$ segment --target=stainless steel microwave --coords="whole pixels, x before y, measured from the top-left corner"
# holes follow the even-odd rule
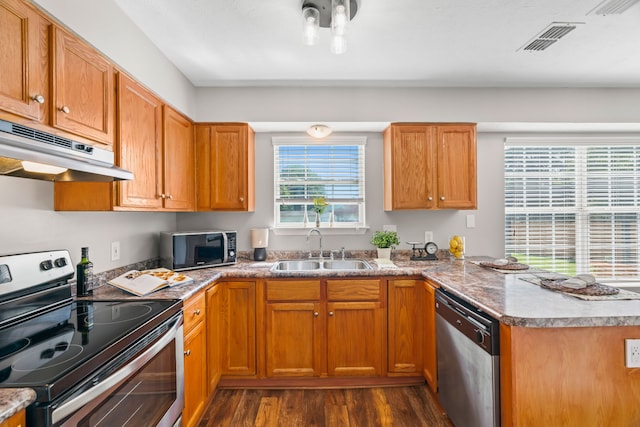
[[[160,238],[160,254],[162,266],[176,271],[236,264],[236,247],[237,231],[197,231],[195,232],[162,232]]]

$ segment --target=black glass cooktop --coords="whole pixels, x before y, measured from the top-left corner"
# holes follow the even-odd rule
[[[78,301],[69,303],[33,318],[0,329],[0,387],[31,387],[36,390],[38,402],[50,400],[91,376],[95,370],[109,364],[120,356],[122,352],[164,321],[180,311],[180,303],[176,301],[149,300],[139,301]]]

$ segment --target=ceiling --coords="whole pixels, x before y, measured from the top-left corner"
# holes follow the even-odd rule
[[[637,0],[612,0],[629,6],[624,12],[602,15],[595,11],[610,0],[372,0],[359,0],[359,9],[348,30],[348,52],[342,55],[332,55],[329,48],[330,30],[321,28],[319,45],[304,46],[302,36],[301,0],[113,0],[195,86],[287,86],[296,85],[337,86],[512,87],[640,87],[640,7]],[[554,22],[575,23],[575,29],[543,51],[526,51],[521,49]]]

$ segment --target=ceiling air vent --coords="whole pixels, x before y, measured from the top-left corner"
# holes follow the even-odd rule
[[[590,11],[587,15],[594,13],[597,15],[607,15],[622,14],[631,7],[638,3],[640,0],[604,0],[598,4],[595,8]]]
[[[531,51],[542,51],[546,49],[573,30],[583,23],[571,23],[553,22],[536,36],[530,40],[518,50]]]

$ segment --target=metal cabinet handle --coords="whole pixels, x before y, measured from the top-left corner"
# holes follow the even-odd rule
[[[319,316],[319,312],[315,311],[314,310],[313,314],[316,318],[317,317]]]
[[[428,201],[432,201],[433,199],[432,195],[431,197],[430,195],[428,198]]]
[[[66,114],[69,114],[70,112],[70,111],[69,107],[65,105],[65,106],[60,107],[59,110],[60,111]]]
[[[191,351],[190,349],[189,349],[185,351],[184,350],[184,355],[188,357],[189,355],[190,357]]]
[[[195,315],[200,315],[201,311],[200,309],[196,309],[193,313]]]
[[[445,199],[444,195],[443,197],[442,195],[440,198],[441,201],[444,201]]]
[[[39,104],[44,104],[45,100],[44,96],[40,95],[41,94],[37,94],[33,96],[32,97],[31,99],[35,102]]]
[[[244,200],[244,197],[240,197],[239,200],[241,202],[245,201]]]
[[[173,198],[173,197],[174,196],[170,195],[165,196],[170,200],[174,199]]]
[[[334,312],[330,311],[329,314],[329,316],[334,316]]]

